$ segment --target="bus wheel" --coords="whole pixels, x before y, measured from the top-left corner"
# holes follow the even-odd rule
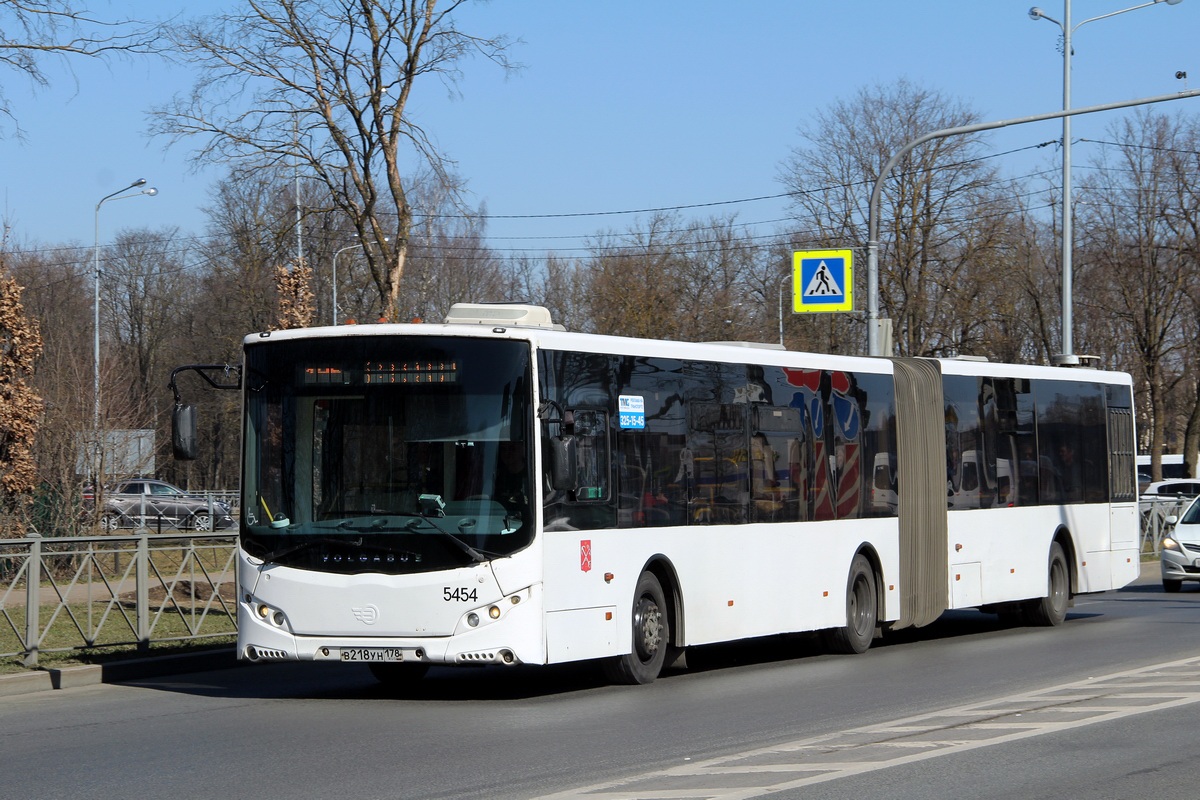
[[[875,633],[877,622],[876,589],[874,572],[869,562],[863,555],[859,554],[853,560],[848,578],[846,600],[846,626],[822,631],[822,637],[827,648],[835,653],[854,654],[863,653],[869,648]]]
[[[646,684],[654,681],[660,673],[665,663],[670,641],[668,611],[663,590],[658,579],[651,572],[644,572],[639,579],[635,592],[632,613],[632,653],[607,660],[604,665],[606,675],[611,682],[626,684]]]
[[[378,682],[389,688],[398,689],[421,680],[429,670],[429,665],[424,663],[414,663],[374,662],[368,664],[370,671]]]
[[[1058,542],[1054,542],[1051,546],[1048,563],[1048,593],[1045,597],[1027,602],[1025,616],[1030,624],[1040,626],[1056,626],[1065,621],[1070,598],[1070,576],[1064,551]]]

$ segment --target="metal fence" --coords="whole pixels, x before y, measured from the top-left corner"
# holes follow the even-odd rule
[[[1194,498],[1188,497],[1157,497],[1147,496],[1141,500],[1139,506],[1141,517],[1141,533],[1140,552],[1144,554],[1150,553],[1160,555],[1162,538],[1169,535],[1176,521]]]
[[[0,658],[21,657],[27,667],[36,667],[40,653],[75,651],[125,645],[148,649],[152,642],[200,640],[236,634],[237,595],[235,571],[236,533],[151,533],[144,531],[132,534],[47,538],[34,534],[22,539],[0,540]]]

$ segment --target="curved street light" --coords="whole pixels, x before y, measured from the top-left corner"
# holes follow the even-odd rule
[[[334,326],[338,325],[337,277],[337,260],[339,255],[343,252],[350,250],[364,247],[364,243],[360,243],[342,248],[336,251],[333,257],[332,270],[332,318]]]
[[[1071,115],[1062,117],[1062,237],[1062,353],[1054,358],[1054,363],[1061,365],[1076,365],[1080,363],[1073,346],[1072,292],[1073,270],[1072,260],[1073,238],[1073,212],[1071,206]],[[1062,22],[1049,16],[1039,7],[1032,7],[1027,14],[1033,20],[1046,19],[1059,27],[1063,37],[1063,112],[1071,110],[1071,73],[1072,39],[1074,31],[1088,23],[1163,3],[1174,6],[1183,0],[1155,0],[1086,19],[1072,26],[1071,21],[1071,0],[1064,0],[1064,13]]]
[[[134,194],[124,195],[130,190],[144,186],[147,181],[141,177],[127,186],[100,199],[95,205],[94,271],[94,403],[93,434],[98,455],[100,446],[100,342],[100,255],[99,232],[99,212],[104,203],[113,199],[127,199],[142,196],[157,196],[157,188],[148,188]],[[98,474],[93,477],[98,488],[101,476]],[[97,459],[96,467],[98,470],[99,464]]]
[[[347,246],[335,251],[332,261],[332,318],[334,326],[338,325],[337,276],[337,260],[339,255],[343,252],[364,247],[364,243],[358,243],[358,244]],[[386,236],[383,241],[386,243],[391,240]]]
[[[794,280],[794,274],[785,274],[779,282],[779,304],[778,308],[779,318],[779,344],[784,347],[783,301],[783,286],[790,280]]]

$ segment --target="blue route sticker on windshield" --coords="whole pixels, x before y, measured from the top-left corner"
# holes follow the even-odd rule
[[[640,396],[626,395],[620,395],[618,408],[619,414],[619,426],[623,429],[645,429],[644,398]]]

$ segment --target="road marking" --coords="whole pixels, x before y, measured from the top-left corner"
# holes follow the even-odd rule
[[[636,775],[543,796],[535,800],[566,800],[573,797],[589,800],[745,800],[915,762],[1200,702],[1200,658],[1190,658],[923,714],[859,728],[794,741]]]

